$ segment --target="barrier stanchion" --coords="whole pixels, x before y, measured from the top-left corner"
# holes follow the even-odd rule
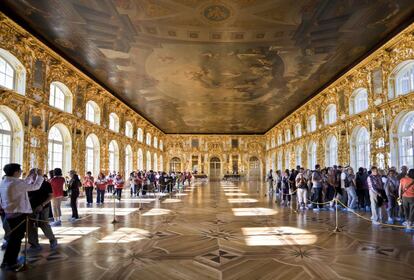
[[[334,228],[333,232],[336,233],[340,232],[338,221],[338,200],[339,199],[335,198],[333,200],[335,203],[335,230]]]
[[[24,261],[22,270],[27,269],[27,259],[28,253],[27,255],[28,247],[28,243],[29,225],[29,216],[27,215],[25,219],[25,227],[26,231],[25,234],[25,241],[24,252],[25,250],[24,257]]]
[[[114,203],[113,212],[113,221],[110,223],[115,224],[119,222],[116,220],[116,197],[117,196],[113,195],[113,205]]]

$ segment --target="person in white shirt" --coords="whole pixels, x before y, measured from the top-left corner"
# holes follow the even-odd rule
[[[20,250],[21,242],[25,234],[26,228],[25,221],[27,215],[32,213],[32,209],[28,195],[28,191],[34,191],[40,188],[44,180],[40,170],[36,169],[32,169],[25,180],[19,179],[22,173],[20,165],[15,163],[5,164],[3,170],[5,174],[0,184],[0,205],[4,212],[11,231],[1,267],[9,269],[9,270],[18,271],[22,269],[23,265],[18,263],[17,259]]]

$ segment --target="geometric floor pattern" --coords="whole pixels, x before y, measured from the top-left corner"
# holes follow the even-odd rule
[[[137,199],[129,199],[127,190],[123,201],[115,202],[117,223],[112,224],[114,202],[109,200],[103,206],[86,208],[84,196],[79,201],[83,218],[73,224],[67,221],[70,212],[65,202],[62,228],[54,228],[60,244],[57,250],[49,251],[48,240],[41,238],[42,251],[29,253],[30,270],[16,274],[0,271],[0,279],[33,279],[37,280],[52,279],[141,279],[145,280],[182,279],[247,279],[324,279],[328,280],[339,279],[385,279],[414,279],[414,234],[383,226],[375,226],[349,212],[338,212],[340,233],[334,233],[336,213],[327,211],[315,212],[298,212],[293,208],[279,206],[272,197],[265,196],[266,189],[265,184],[257,182],[224,183],[218,182],[195,183],[181,196],[153,198],[142,203]],[[368,218],[368,213],[361,213]]]

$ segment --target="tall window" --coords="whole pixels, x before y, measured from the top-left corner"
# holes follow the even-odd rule
[[[8,119],[4,114],[0,112],[0,166],[3,167],[4,165],[12,162],[12,128],[10,123]],[[3,174],[3,170],[1,173]]]
[[[357,114],[364,111],[368,109],[368,93],[366,89],[365,88],[362,88],[355,90],[350,99],[350,107],[349,105],[350,114]]]
[[[137,133],[137,139],[139,142],[143,142],[143,136],[144,138],[143,134],[143,130],[140,128],[138,128]]]
[[[302,135],[302,131],[301,126],[299,123],[295,125],[294,130],[295,138],[300,138]]]
[[[49,170],[53,170],[55,168],[59,168],[63,169],[63,137],[60,131],[56,127],[52,127],[49,132],[48,140],[48,168]]]
[[[128,178],[130,173],[132,172],[133,168],[132,151],[132,149],[130,145],[127,145],[125,149],[125,178]]]
[[[23,126],[18,115],[10,108],[4,105],[0,105],[0,167],[0,174],[3,174],[3,165],[13,162],[23,164],[23,147],[24,139]],[[29,159],[31,168],[36,167],[34,160],[34,154],[31,154]]]
[[[296,146],[295,151],[295,162],[296,166],[302,166],[302,147],[300,146]]]
[[[365,127],[356,128],[352,134],[350,152],[351,150],[351,165],[356,169],[360,167],[369,168],[370,166],[370,139],[368,131]]]
[[[279,152],[277,155],[277,169],[281,171],[283,168],[283,156],[282,152]]]
[[[335,123],[337,121],[337,117],[336,106],[333,104],[329,104],[325,111],[325,125],[329,125]]]
[[[158,158],[156,153],[154,153],[154,160],[153,167],[154,171],[158,172]]]
[[[100,166],[99,167],[100,159],[100,150],[98,137],[94,134],[90,134],[87,138],[86,141],[85,166],[86,172],[90,171],[91,172],[96,176],[99,174]]]
[[[176,172],[180,172],[181,170],[181,160],[179,158],[175,157],[171,159],[170,164],[170,171]]]
[[[11,64],[7,62],[4,58],[0,56],[0,85],[9,89],[14,89],[15,73],[14,69]]]
[[[137,157],[138,163],[137,161],[138,166],[138,170],[142,171],[143,169],[144,171],[144,164],[143,157],[143,153],[141,148],[139,148],[137,153]]]
[[[401,67],[401,68],[396,75],[395,79],[396,87],[396,94],[397,96],[406,94],[414,91],[414,62],[412,61]]]
[[[163,157],[161,154],[159,157],[159,171],[164,171],[163,161]]]
[[[133,136],[133,126],[131,122],[130,121],[126,121],[125,126],[125,135],[130,138],[134,137]]]
[[[309,133],[316,131],[316,117],[315,115],[311,115],[308,120],[307,127]]]
[[[52,82],[50,86],[50,88],[49,105],[63,111],[70,113],[72,112],[72,94],[70,91],[63,83],[59,82]]]
[[[328,137],[326,144],[326,150],[325,159],[326,163],[325,163],[327,167],[332,167],[333,165],[337,165],[338,159],[338,149],[337,140],[335,136],[332,135]]]
[[[100,110],[98,105],[93,101],[88,101],[86,104],[86,120],[96,124],[100,124]]]
[[[313,141],[309,143],[308,150],[308,168],[312,170],[314,170],[317,160],[317,144]]]
[[[151,170],[152,169],[151,166],[151,155],[149,151],[147,151],[146,158],[146,165],[147,171]]]
[[[26,77],[26,71],[24,65],[13,55],[9,52],[5,50],[0,48],[0,86],[13,90],[21,94],[25,95]]]
[[[401,122],[398,129],[398,144],[399,150],[398,148],[399,160],[399,166],[405,165],[410,168],[414,168],[413,156],[414,158],[413,149],[414,125],[414,111],[413,111],[404,116]]]
[[[287,129],[285,132],[285,141],[286,143],[290,142],[291,138],[291,133],[290,129]]]
[[[153,140],[153,144],[154,148],[158,148],[158,141],[157,137],[154,136]]]
[[[146,144],[150,146],[151,146],[151,135],[152,134],[148,133],[146,135]]]
[[[160,140],[159,144],[159,148],[162,152],[163,150],[163,142],[164,141]]]
[[[119,117],[114,113],[110,113],[109,118],[109,129],[115,132],[119,132]]]
[[[288,149],[285,153],[285,167],[283,168],[287,169],[290,169],[291,163],[291,151],[289,150]]]
[[[117,142],[114,140],[112,140],[109,145],[109,171],[112,172],[118,172],[119,170],[119,148]]]
[[[278,146],[282,145],[283,143],[283,137],[281,133],[279,133],[278,136],[277,140],[279,141],[277,141],[278,143],[277,142]]]

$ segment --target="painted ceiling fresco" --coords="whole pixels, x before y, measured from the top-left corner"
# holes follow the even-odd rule
[[[301,104],[345,69],[354,63],[395,30],[412,21],[414,2],[410,0],[293,0],[114,0],[2,0],[2,9],[14,19],[28,26],[47,41],[53,47],[86,70],[89,74],[166,133],[263,133]]]

